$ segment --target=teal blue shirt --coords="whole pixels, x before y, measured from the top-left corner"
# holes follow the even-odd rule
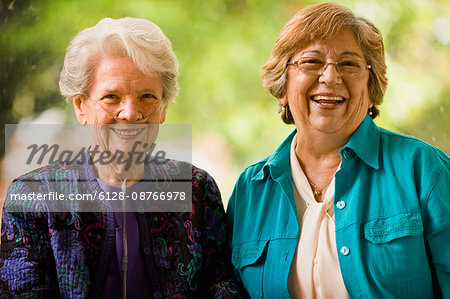
[[[366,117],[347,143],[340,151],[341,165],[335,176],[335,191],[334,204],[337,253],[341,271],[346,288],[351,298],[428,298],[439,297],[450,298],[450,158],[443,152],[415,138],[391,132],[376,126],[370,117]],[[299,225],[297,220],[290,166],[290,145],[295,134],[295,130],[273,154],[245,169],[238,179],[228,205],[228,223],[232,232],[230,239],[232,250],[232,261],[250,295],[255,298],[290,298],[287,285],[289,271],[299,238]]]

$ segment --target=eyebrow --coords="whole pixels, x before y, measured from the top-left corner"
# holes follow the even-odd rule
[[[358,53],[350,51],[345,51],[339,55],[344,56],[348,55],[352,56],[356,56],[360,58],[362,58],[361,55],[358,54]]]
[[[141,90],[140,89],[139,93],[157,93],[156,90],[155,90],[151,88],[145,88]],[[117,94],[121,92],[120,91],[116,89],[105,89],[104,92],[105,93]]]
[[[155,90],[151,88],[146,88],[142,90],[141,89],[140,93],[157,93],[156,90]]]
[[[355,52],[351,51],[345,51],[341,53],[340,52],[340,56],[355,56],[361,58],[362,58],[361,55]],[[309,53],[313,54],[322,55],[322,52],[318,50],[308,50],[304,52],[304,54]]]
[[[322,54],[319,50],[308,50],[304,52],[303,53],[303,54],[310,53],[315,54],[319,54],[317,55]]]
[[[102,92],[108,94],[115,94],[119,93],[119,91],[115,89],[106,89]]]

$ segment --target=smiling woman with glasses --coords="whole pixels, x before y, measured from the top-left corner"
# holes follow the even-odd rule
[[[232,248],[232,261],[252,298],[417,298],[450,297],[450,159],[445,153],[417,139],[380,128],[372,120],[378,116],[387,84],[383,39],[378,29],[366,19],[356,16],[347,8],[331,3],[323,3],[302,9],[284,26],[267,63],[262,68],[263,87],[278,100],[282,120],[296,128],[272,155],[247,167],[238,179],[228,205],[227,217],[232,233],[229,241]]]

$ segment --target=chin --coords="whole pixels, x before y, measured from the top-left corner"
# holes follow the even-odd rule
[[[325,133],[331,134],[338,131],[342,128],[341,122],[334,117],[317,117],[312,123],[313,127],[318,131]]]

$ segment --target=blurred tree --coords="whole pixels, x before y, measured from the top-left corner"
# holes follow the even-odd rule
[[[447,87],[441,94],[438,101],[430,105],[423,109],[417,118],[413,117],[414,121],[412,121],[410,125],[404,127],[404,133],[415,136],[425,141],[438,147],[447,153],[450,153],[450,141],[449,143],[450,135],[449,119],[450,103],[450,89]]]
[[[0,39],[0,94],[1,104],[0,117],[2,121],[0,131],[0,159],[4,154],[5,145],[4,124],[8,123],[15,124],[22,118],[35,113],[39,113],[55,105],[61,99],[54,83],[43,92],[46,82],[42,82],[45,71],[49,66],[49,62],[55,58],[55,52],[51,43],[43,43],[41,39],[45,32],[36,32],[35,29],[41,21],[40,10],[34,8],[31,1],[2,1],[0,5],[0,29],[2,33]],[[43,79],[46,80],[55,81],[56,77]]]

